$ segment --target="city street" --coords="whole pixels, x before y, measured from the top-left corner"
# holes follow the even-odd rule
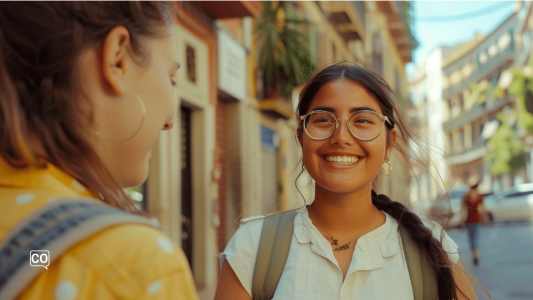
[[[533,299],[533,224],[524,222],[501,223],[497,222],[488,227],[481,227],[479,239],[479,245],[481,252],[480,263],[477,267],[473,267],[466,230],[453,229],[448,231],[449,236],[458,244],[462,263],[484,286],[495,300]],[[478,299],[485,299],[478,290]]]

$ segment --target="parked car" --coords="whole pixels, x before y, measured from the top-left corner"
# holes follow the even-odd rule
[[[445,194],[439,197],[435,200],[430,210],[430,216],[433,220],[437,221],[440,225],[447,228],[452,227],[458,227],[464,217],[462,205],[461,205],[463,196],[468,192],[469,188],[468,186],[461,186],[453,189],[449,194],[449,203],[448,198]]]
[[[529,221],[533,220],[533,183],[528,183],[511,187],[496,193],[491,196],[486,198],[485,203],[485,207],[491,217],[494,221],[506,221],[525,220]]]

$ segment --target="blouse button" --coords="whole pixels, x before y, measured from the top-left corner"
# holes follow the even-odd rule
[[[55,299],[58,300],[71,300],[77,297],[77,288],[72,282],[65,280],[59,283],[56,287],[55,292]]]
[[[162,288],[162,284],[161,281],[158,280],[150,284],[147,288],[148,295],[149,294],[154,294],[158,293],[161,289]]]
[[[33,201],[35,197],[34,195],[30,193],[25,193],[27,194],[22,194],[17,197],[15,201],[18,204],[24,204]]]

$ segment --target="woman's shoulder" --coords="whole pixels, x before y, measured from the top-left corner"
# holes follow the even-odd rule
[[[264,222],[265,216],[254,216],[252,217],[245,218],[240,221],[240,226],[230,240],[230,241],[223,253],[235,252],[239,252],[246,249],[257,249],[259,243],[262,227]]]
[[[57,263],[57,267],[64,270],[68,270],[70,274],[82,273],[91,274],[98,274],[98,278],[93,278],[95,286],[110,291],[121,298],[135,299],[146,293],[155,293],[167,294],[165,290],[172,291],[178,284],[180,293],[175,295],[178,297],[182,296],[186,299],[197,299],[193,280],[188,262],[182,250],[178,247],[163,233],[157,229],[146,225],[136,224],[125,224],[106,229],[91,237],[86,239],[63,254]],[[75,286],[84,283],[75,281],[71,284]],[[64,278],[56,278],[56,281],[62,281]]]
[[[451,261],[455,263],[459,260],[458,247],[457,245],[440,224],[432,220],[427,220],[429,219],[422,218],[422,222],[427,228],[431,230],[433,237],[440,242],[444,249],[448,254]]]

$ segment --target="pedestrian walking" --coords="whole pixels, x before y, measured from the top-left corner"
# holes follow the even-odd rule
[[[128,197],[123,188],[142,184],[146,180],[151,149],[161,131],[172,128],[176,105],[173,85],[178,66],[176,58],[172,3],[150,2],[61,2],[0,2],[0,299],[96,299],[198,299],[189,265],[183,252],[149,221]]]
[[[478,266],[480,253],[478,246],[479,225],[484,218],[487,226],[490,222],[483,204],[484,197],[485,196],[479,193],[478,188],[479,183],[478,183],[471,186],[468,192],[464,196],[462,202],[463,209],[466,211],[466,218],[461,227],[466,227],[468,234],[470,248],[472,252],[473,264]]]
[[[407,148],[409,133],[390,87],[381,76],[370,70],[347,63],[339,63],[327,67],[316,73],[306,84],[301,93],[296,113],[299,126],[296,133],[302,150],[303,165],[315,182],[315,198],[312,204],[287,213],[244,220],[221,256],[221,272],[215,299],[306,299],[406,299],[476,299],[470,280],[462,268],[455,242],[434,222],[424,221],[402,204],[375,192],[374,188],[382,175],[389,176],[393,171],[391,156],[394,147],[404,154],[410,152]],[[413,263],[417,263],[420,271],[420,261],[426,271],[415,274]],[[412,249],[421,249],[420,256],[413,260]]]

